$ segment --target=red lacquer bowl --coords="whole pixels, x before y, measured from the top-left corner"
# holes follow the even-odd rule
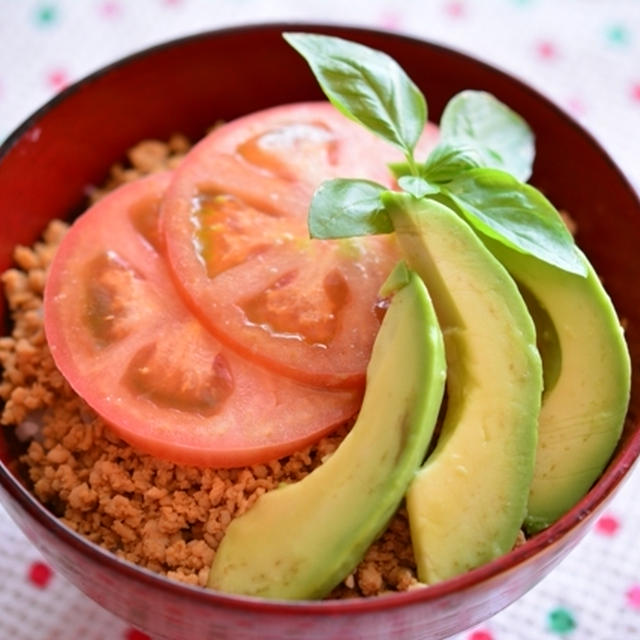
[[[579,224],[579,242],[596,266],[626,323],[635,374],[640,360],[640,261],[640,204],[633,190],[598,144],[566,115],[524,84],[480,62],[438,46],[401,36],[350,28],[270,25],[216,31],[154,48],[109,67],[66,90],[28,120],[7,141],[0,152],[0,270],[10,265],[13,245],[32,243],[52,217],[65,217],[81,208],[87,185],[101,183],[110,165],[123,157],[125,150],[146,136],[164,139],[177,130],[197,138],[212,122],[282,103],[322,97],[305,63],[281,39],[282,30],[312,30],[343,36],[385,50],[398,60],[428,97],[431,118],[437,120],[447,99],[466,87],[490,91],[525,117],[536,133],[538,152],[533,180],[560,208],[570,211]],[[632,389],[630,416],[615,456],[594,488],[569,514],[513,552],[485,566],[437,586],[373,599],[356,601],[283,603],[228,596],[175,583],[119,560],[65,528],[33,498],[7,466],[10,452],[0,436],[0,497],[19,526],[60,572],[98,603],[157,638],[180,640],[200,638],[233,639],[365,638],[440,639],[463,630],[492,615],[528,591],[576,545],[629,472],[640,451],[640,385],[636,382]]]

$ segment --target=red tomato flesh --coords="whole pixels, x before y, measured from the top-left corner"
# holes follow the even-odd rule
[[[358,410],[362,395],[356,390],[330,390],[309,386],[276,374],[242,357],[209,333],[186,307],[176,292],[163,255],[158,227],[159,204],[171,178],[164,172],[122,187],[101,200],[75,222],[61,244],[48,275],[44,304],[46,338],[57,366],[73,388],[128,443],[146,453],[178,463],[201,466],[232,467],[264,462],[297,451],[352,416]]]
[[[386,164],[401,159],[401,153],[346,118],[327,102],[287,105],[258,112],[219,127],[192,149],[176,172],[161,206],[161,225],[175,282],[190,309],[215,336],[247,357],[275,371],[307,383],[341,387],[363,386],[371,348],[380,325],[376,306],[378,289],[399,257],[393,236],[324,241],[308,239],[307,216],[312,194],[323,180],[339,177],[365,178],[390,186],[394,185]],[[430,128],[425,139],[434,139]]]

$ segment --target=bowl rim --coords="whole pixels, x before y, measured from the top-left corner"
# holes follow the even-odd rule
[[[435,601],[465,590],[478,587],[501,574],[525,564],[528,559],[563,539],[582,521],[595,515],[608,497],[618,490],[640,458],[640,427],[612,458],[592,489],[570,510],[548,528],[533,536],[521,545],[488,563],[450,579],[430,586],[375,597],[340,600],[301,601],[275,600],[226,593],[178,582],[122,559],[70,529],[43,506],[11,472],[0,459],[0,485],[22,509],[60,540],[107,569],[124,575],[142,586],[151,586],[170,595],[185,596],[205,605],[215,604],[233,609],[245,609],[272,614],[339,614],[377,612]],[[212,29],[164,41],[139,50],[100,67],[67,87],[39,107],[10,133],[0,145],[0,163],[20,139],[47,113],[68,97],[105,75],[149,55],[193,42],[223,36],[249,36],[255,32],[300,30],[356,38],[369,35],[405,41],[436,51],[487,71],[514,85],[553,112],[562,120],[564,125],[572,128],[600,154],[622,185],[631,194],[640,212],[640,198],[628,178],[599,141],[555,102],[522,80],[497,66],[457,49],[412,35],[344,23],[289,21],[275,21],[236,25]]]

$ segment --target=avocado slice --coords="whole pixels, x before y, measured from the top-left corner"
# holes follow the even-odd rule
[[[448,368],[447,390],[448,402],[438,443],[409,487],[407,505],[418,575],[423,583],[434,584],[490,561],[513,548],[525,516],[530,484],[533,474],[542,386],[542,369],[533,322],[515,282],[464,221],[447,207],[433,200],[417,199],[408,194],[384,194],[383,199],[408,265],[422,277],[431,293],[444,336]]]
[[[628,407],[630,388],[630,359],[622,328],[612,303],[593,268],[581,253],[588,270],[586,278],[571,274],[487,239],[486,244],[533,300],[531,307],[543,310],[551,325],[538,321],[539,311],[533,314],[541,329],[539,333],[542,338],[555,335],[542,352],[544,369],[556,374],[546,376],[540,417],[538,450],[525,524],[527,532],[534,533],[549,526],[583,497],[603,470],[611,456],[620,437]]]
[[[402,286],[394,295],[381,325],[367,370],[367,383],[363,403],[355,425],[336,451],[327,461],[302,480],[263,495],[250,510],[230,524],[217,552],[210,571],[208,586],[222,591],[269,598],[292,599],[314,599],[324,597],[353,570],[375,538],[380,534],[399,505],[410,482],[423,459],[433,433],[443,395],[446,370],[443,340],[430,299],[422,281],[405,267],[403,279],[397,270],[390,278],[396,288]]]

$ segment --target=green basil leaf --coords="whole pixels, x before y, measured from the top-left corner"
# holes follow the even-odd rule
[[[403,175],[398,180],[398,185],[404,190],[417,198],[421,198],[428,195],[432,195],[437,193],[441,190],[439,186],[431,183],[421,177],[408,175]]]
[[[408,156],[412,156],[415,145],[425,126],[427,114],[427,108],[423,94],[397,63],[385,53],[340,38],[306,33],[285,33],[283,38],[306,59],[324,92],[336,108],[380,137],[398,147]]]
[[[467,142],[454,143],[447,139],[437,145],[431,152],[426,162],[421,168],[421,174],[426,180],[436,183],[444,183],[451,180],[461,173],[470,169],[481,167],[491,167],[501,163],[501,159],[491,150],[481,146]]]
[[[479,145],[494,152],[494,161],[490,166],[507,171],[524,182],[530,177],[535,151],[533,134],[527,123],[516,113],[489,93],[467,90],[458,94],[451,99],[444,110],[440,123],[442,139],[456,146],[460,143],[467,143]]]
[[[372,181],[345,179],[336,179],[323,182],[315,192],[310,206],[308,224],[311,238],[339,238],[387,233],[393,230],[392,224],[381,203],[380,196],[387,188]]]
[[[557,210],[540,191],[529,185],[522,183],[506,172],[494,169],[478,168],[463,173],[442,188],[442,195],[451,199],[455,206],[476,229],[514,249],[533,256],[565,271],[586,276],[585,264],[577,253],[573,239]]]
[[[403,176],[408,176],[413,175],[412,168],[408,162],[404,161],[397,161],[399,162],[394,162],[387,165],[391,173],[397,181]],[[419,165],[417,169],[422,169]]]

